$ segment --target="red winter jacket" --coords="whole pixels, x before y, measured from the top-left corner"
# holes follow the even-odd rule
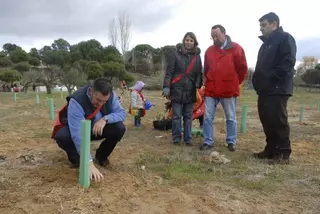
[[[222,49],[213,45],[208,48],[205,54],[204,68],[205,80],[205,96],[213,97],[218,98],[223,98],[238,97],[240,93],[239,85],[244,81],[248,72],[248,68],[246,59],[245,54],[243,49],[238,43],[232,42],[229,36],[227,36],[227,42],[226,46]]]

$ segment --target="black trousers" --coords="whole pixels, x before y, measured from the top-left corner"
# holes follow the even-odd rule
[[[289,96],[280,96],[276,95],[272,96],[258,95],[258,109],[260,121],[261,121],[266,138],[266,142],[265,151],[267,155],[271,158],[277,155],[281,154],[287,158],[291,155],[290,129],[288,121],[287,106]]]
[[[100,145],[96,152],[95,157],[102,165],[107,160],[109,156],[113,151],[118,142],[121,140],[125,132],[125,125],[121,122],[112,124],[108,124],[104,127],[102,136],[95,136],[91,133],[91,140],[96,140],[105,139]],[[80,161],[80,157],[71,138],[70,132],[68,126],[64,126],[66,127],[61,128],[56,135],[56,141],[59,147],[65,151],[66,151],[69,160],[72,164],[79,165]]]
[[[200,116],[198,119],[199,121],[200,127],[204,126],[203,125],[204,120],[204,116]]]

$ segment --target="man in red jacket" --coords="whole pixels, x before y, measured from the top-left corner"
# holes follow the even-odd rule
[[[246,58],[243,48],[239,44],[232,42],[230,37],[226,35],[226,31],[224,27],[220,25],[214,25],[211,30],[211,35],[215,45],[210,46],[205,53],[204,67],[205,103],[205,110],[203,131],[204,139],[204,143],[201,145],[200,150],[212,149],[214,143],[213,138],[214,135],[213,130],[213,122],[216,110],[218,104],[221,103],[225,113],[226,119],[227,135],[226,139],[229,151],[235,151],[236,147],[237,127],[236,111],[237,99],[240,93],[239,87],[247,75],[248,69]]]

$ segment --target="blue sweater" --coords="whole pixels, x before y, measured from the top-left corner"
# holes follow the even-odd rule
[[[72,139],[79,154],[80,156],[81,134],[81,121],[85,119],[85,113],[82,107],[81,106],[75,99],[71,98],[69,102],[68,109],[68,124],[70,131]],[[112,113],[109,114],[104,116],[108,124],[116,123],[125,121],[126,117],[126,113],[124,109],[119,102],[118,98],[115,93],[114,91],[113,93],[112,108]],[[98,112],[94,119],[93,125],[96,121],[97,121],[102,118],[102,113]],[[89,91],[89,87],[86,95],[90,98]],[[92,161],[92,157],[90,154],[90,161]]]

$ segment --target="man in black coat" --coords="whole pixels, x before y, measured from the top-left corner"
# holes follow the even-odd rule
[[[269,163],[273,164],[277,163],[288,164],[291,152],[290,133],[290,129],[288,121],[287,107],[288,99],[293,93],[293,82],[294,68],[296,61],[296,43],[294,38],[288,33],[283,31],[282,27],[280,27],[280,22],[279,18],[276,14],[271,12],[263,16],[259,19],[260,25],[260,29],[263,35],[259,38],[264,42],[260,48],[254,74],[252,80],[254,89],[255,89],[258,95],[258,107],[259,117],[263,127],[266,138],[266,145],[264,150],[258,153],[253,154],[254,157],[260,159],[269,159]]]

